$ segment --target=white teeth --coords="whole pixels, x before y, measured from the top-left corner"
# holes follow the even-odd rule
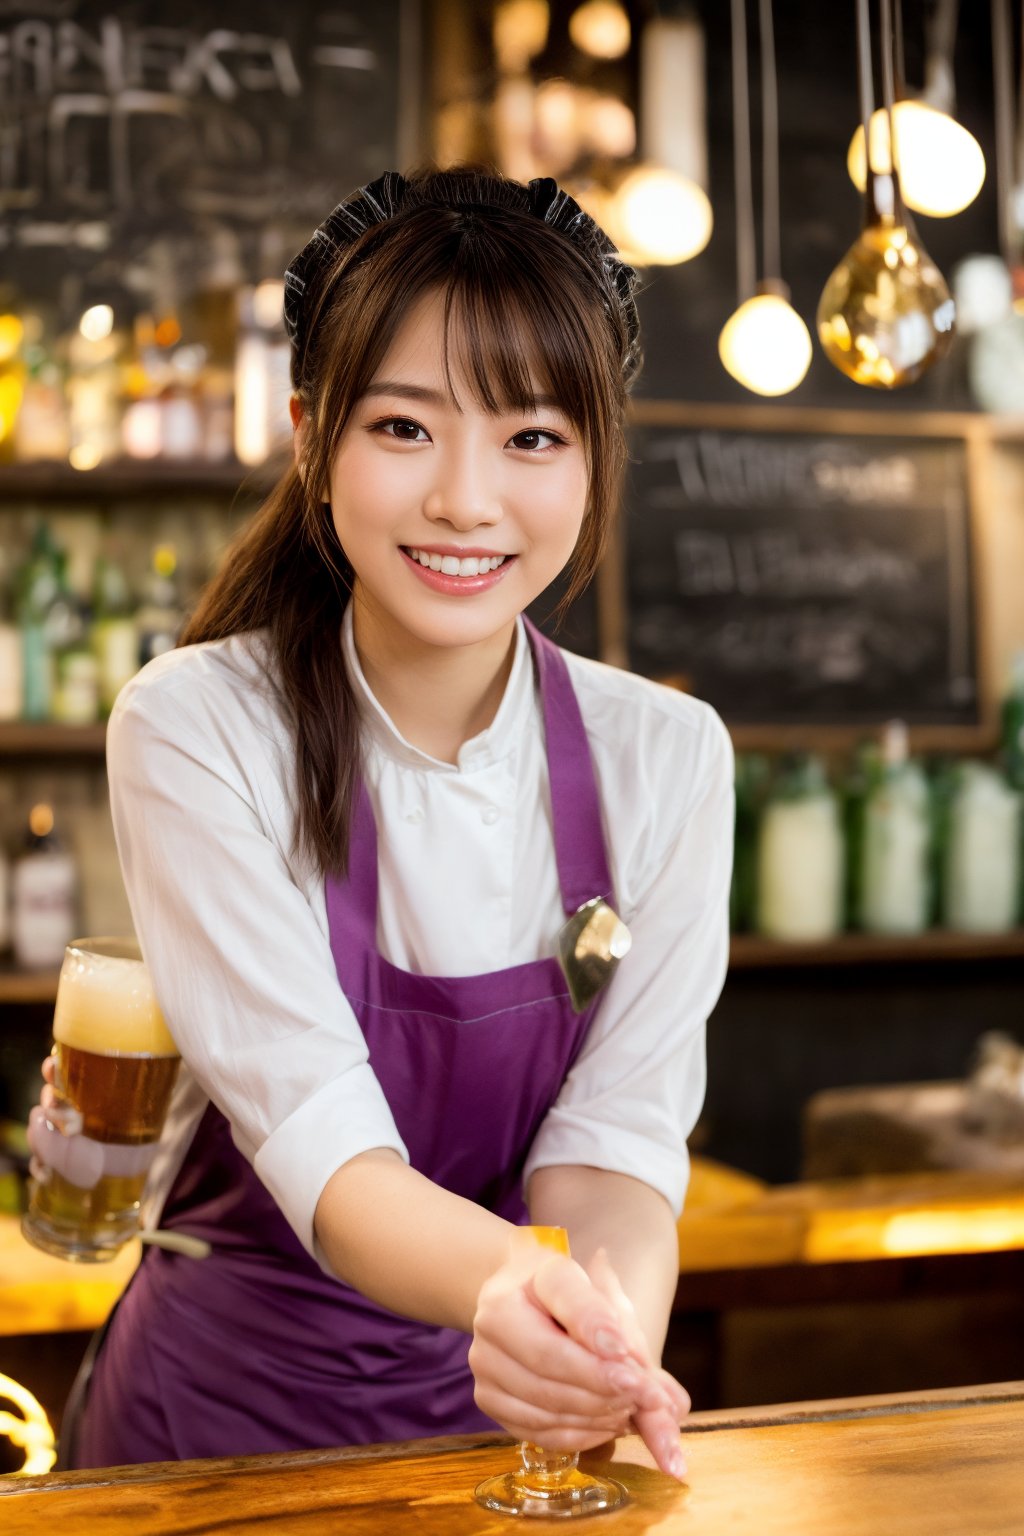
[[[507,557],[501,554],[491,557],[468,557],[460,559],[454,556],[442,556],[438,554],[410,548],[407,552],[411,558],[434,571],[453,576],[470,577],[489,572],[502,564]]]

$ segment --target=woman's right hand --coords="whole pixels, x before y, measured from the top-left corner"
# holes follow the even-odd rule
[[[481,1287],[468,1360],[476,1380],[476,1404],[518,1439],[529,1440],[552,1452],[587,1450],[628,1432],[637,1410],[662,1412],[678,1419],[677,1407],[655,1372],[631,1350],[612,1301],[598,1289],[584,1269],[569,1257],[552,1253],[529,1266],[516,1254]]]
[[[42,1064],[43,1085],[39,1103],[30,1112],[27,1130],[27,1137],[31,1153],[30,1173],[38,1182],[45,1183],[54,1170],[78,1187],[92,1188],[103,1173],[103,1150],[102,1145],[80,1134],[82,1123],[81,1115],[74,1107],[61,1099],[55,1085],[56,1059],[52,1054]]]

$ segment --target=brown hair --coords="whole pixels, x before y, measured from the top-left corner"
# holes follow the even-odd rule
[[[428,164],[410,173],[403,205],[393,217],[364,231],[334,259],[311,304],[299,400],[307,418],[302,479],[292,464],[225,557],[178,642],[191,644],[258,630],[268,630],[271,668],[296,736],[297,840],[323,872],[343,874],[347,867],[349,827],[360,762],[358,713],[340,642],[340,626],[354,576],[336,534],[328,501],[330,468],[353,409],[381,365],[408,312],[428,293],[444,293],[446,381],[454,396],[447,343],[453,313],[465,348],[464,368],[483,408],[490,412],[534,409],[529,365],[532,360],[580,435],[589,464],[587,506],[559,618],[590,581],[601,557],[627,457],[624,423],[627,388],[640,362],[614,305],[610,307],[593,256],[525,210],[526,188],[483,166],[462,165],[442,170]]]

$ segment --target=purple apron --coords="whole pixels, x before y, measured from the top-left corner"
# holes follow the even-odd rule
[[[303,1248],[280,1210],[232,1141],[227,1120],[210,1104],[163,1210],[161,1225],[209,1239],[215,1251],[201,1262],[150,1247],[115,1313],[96,1360],[83,1413],[64,1464],[83,1467],[372,1443],[495,1428],[474,1403],[467,1334],[400,1318],[324,1273]],[[598,1002],[576,1015],[558,962],[551,957],[483,975],[443,978],[404,973],[377,952],[377,834],[366,789],[361,785],[354,817],[348,878],[325,883],[330,936],[339,982],[363,1029],[371,1061],[414,1167],[433,1181],[518,1223],[527,1220],[520,1181],[525,1157],[582,1044]],[[527,621],[543,702],[556,858],[565,913],[598,895],[614,904],[595,779],[583,723],[562,653]]]

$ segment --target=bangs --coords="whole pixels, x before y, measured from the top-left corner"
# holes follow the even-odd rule
[[[451,275],[444,286],[443,363],[446,386],[461,411],[453,380],[453,370],[469,382],[477,405],[490,414],[538,411],[538,396],[549,396],[587,440],[593,429],[586,381],[600,371],[600,359],[590,355],[590,349],[565,310],[560,311],[538,292],[537,276],[505,271],[499,281],[473,261]]]

